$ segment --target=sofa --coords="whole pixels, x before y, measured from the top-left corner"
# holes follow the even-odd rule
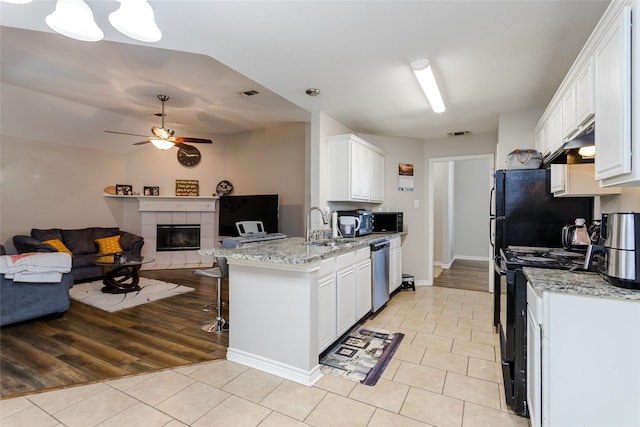
[[[0,274],[0,327],[45,316],[60,317],[67,311],[70,305],[69,289],[73,286],[73,276],[69,273],[61,274],[61,280],[57,282],[44,282],[37,283],[21,282],[6,278],[4,274]],[[4,247],[0,246],[0,255],[5,255]]]
[[[79,229],[32,229],[30,236],[20,235],[13,236],[13,243],[18,253],[68,251],[72,257],[72,265],[71,274],[75,283],[102,278],[102,267],[95,265],[94,262],[98,253],[108,253],[121,252],[127,256],[141,256],[141,250],[144,244],[144,239],[140,236],[121,230],[116,227],[91,227]]]

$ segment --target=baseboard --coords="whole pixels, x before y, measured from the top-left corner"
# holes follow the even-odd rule
[[[321,379],[323,375],[320,370],[320,364],[317,365],[309,371],[305,371],[295,367],[240,350],[229,347],[227,350],[226,359],[233,362],[237,363],[265,372],[287,379],[306,386],[313,386],[317,381]]]

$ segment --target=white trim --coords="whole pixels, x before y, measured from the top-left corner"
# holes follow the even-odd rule
[[[428,213],[428,217],[427,234],[429,259],[427,259],[427,277],[426,282],[428,286],[433,284],[434,246],[434,182],[434,166],[436,162],[443,162],[458,161],[478,159],[489,159],[489,171],[495,171],[495,154],[488,153],[475,155],[434,158],[429,158],[428,183],[428,202],[429,206]],[[489,292],[493,293],[494,287],[493,266],[489,264]],[[488,254],[487,259],[493,260],[492,248],[490,242],[487,242],[488,248]],[[489,173],[489,183],[487,193],[488,198],[493,184],[493,180]]]
[[[229,347],[226,356],[227,360],[284,378],[306,386],[312,386],[323,377],[319,364],[307,372],[293,366],[259,356],[240,350]]]

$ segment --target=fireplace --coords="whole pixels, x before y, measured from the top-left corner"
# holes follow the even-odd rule
[[[157,228],[156,251],[181,251],[198,250],[201,246],[200,238],[201,234],[200,224],[157,224]]]

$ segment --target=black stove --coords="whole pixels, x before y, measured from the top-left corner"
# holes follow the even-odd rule
[[[516,414],[528,417],[528,411],[526,401],[526,328],[527,324],[526,315],[526,286],[527,280],[522,271],[523,267],[575,270],[584,268],[585,253],[567,251],[561,248],[518,246],[509,246],[495,251],[500,254],[495,259],[494,316],[494,324],[500,336],[501,359],[506,401]],[[503,291],[505,298],[502,302]],[[501,289],[504,283],[504,291]],[[506,278],[503,282],[501,277]]]
[[[512,246],[500,249],[501,258],[500,263],[501,269],[507,270],[525,267],[560,269],[570,270],[583,268],[585,259],[585,254],[580,252],[573,252],[560,248],[526,247]]]

